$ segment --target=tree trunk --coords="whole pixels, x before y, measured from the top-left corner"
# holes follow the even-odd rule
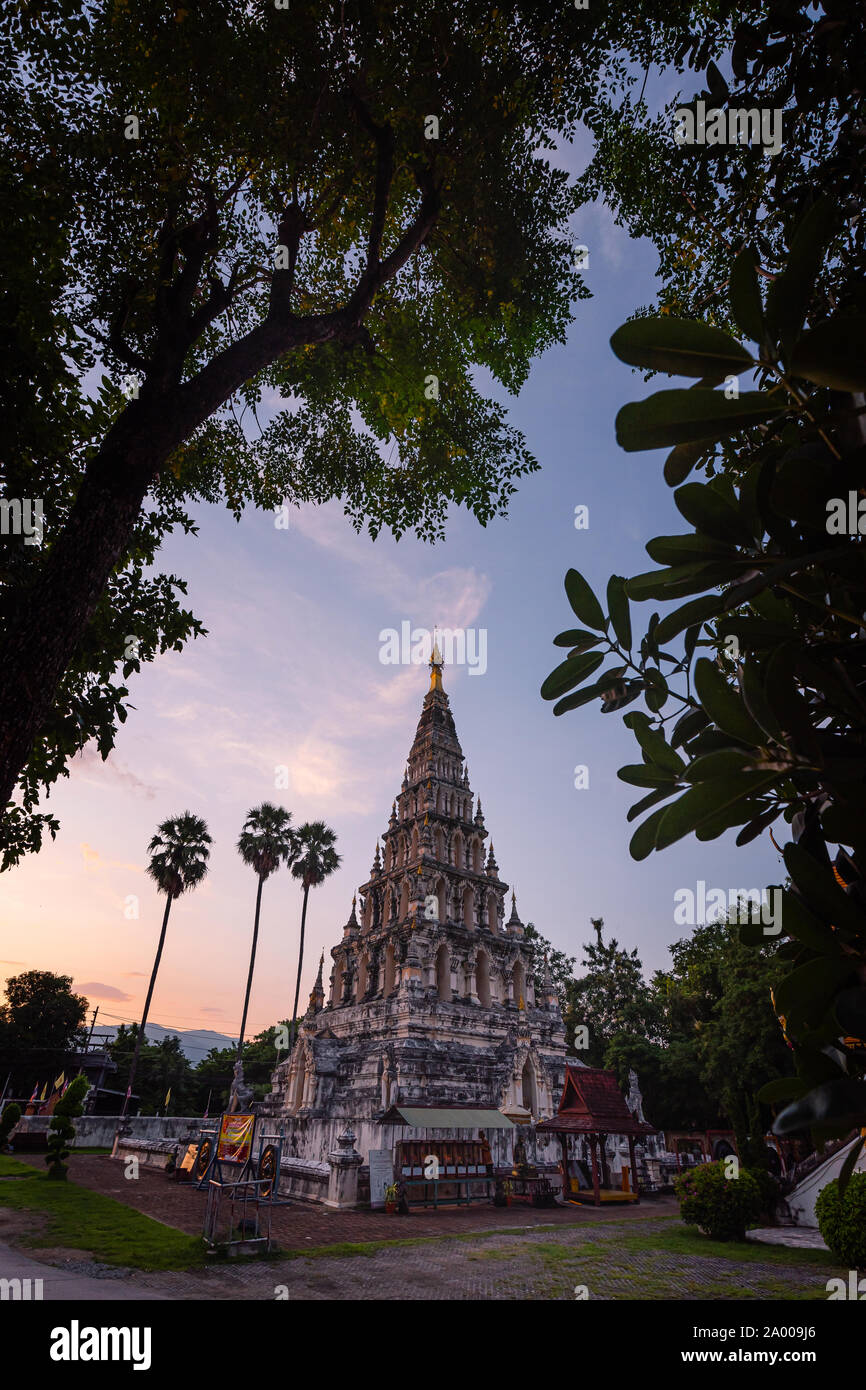
[[[164,944],[172,901],[172,896],[168,894],[157,951],[152,971],[148,990],[131,1063],[127,1090],[123,1103],[120,1118],[122,1119],[126,1116],[129,1100],[131,1095],[141,1048],[143,1043],[146,1024]]]
[[[237,1061],[241,1061],[245,1032],[249,1001],[256,957],[260,910],[263,882],[263,877],[259,875],[256,900],[253,937],[248,975],[237,1052]]]
[[[305,883],[302,911],[299,951],[299,960],[293,1009],[290,1025],[289,1056],[291,1056],[294,1044],[295,1032],[295,1021],[297,1016],[304,950],[305,922],[309,889],[309,884]]]

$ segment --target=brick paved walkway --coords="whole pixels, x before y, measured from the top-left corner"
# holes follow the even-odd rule
[[[672,1198],[623,1210],[576,1208],[541,1210],[516,1205],[506,1210],[481,1205],[469,1209],[419,1212],[400,1218],[371,1212],[333,1213],[303,1205],[280,1209],[273,1232],[284,1253],[269,1260],[220,1262],[202,1270],[154,1273],[124,1272],[122,1277],[141,1294],[170,1299],[327,1301],[332,1300],[450,1301],[617,1299],[826,1299],[826,1280],[836,1272],[830,1265],[796,1261],[783,1265],[752,1258],[676,1253],[652,1245],[653,1239],[682,1230]],[[170,1181],[161,1173],[142,1169],[136,1182],[123,1179],[123,1165],[102,1156],[79,1156],[73,1160],[72,1178],[190,1233],[201,1231],[204,1195]],[[115,1280],[121,1271],[70,1258],[59,1250],[54,1258],[60,1266]],[[404,1240],[409,1243],[378,1248],[370,1242]],[[348,1242],[367,1246],[352,1253],[345,1248]],[[327,1246],[344,1243],[339,1253],[328,1254]]]

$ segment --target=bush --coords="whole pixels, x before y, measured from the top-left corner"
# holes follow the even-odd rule
[[[840,1199],[838,1179],[834,1179],[820,1191],[816,1204],[816,1212],[820,1233],[829,1248],[839,1262],[851,1268],[866,1268],[866,1173],[855,1172],[851,1176],[843,1197]]]
[[[675,1180],[675,1192],[680,1202],[680,1214],[685,1223],[696,1226],[709,1237],[719,1240],[744,1240],[747,1227],[757,1222],[762,1212],[762,1196],[761,1189],[753,1174],[742,1168],[737,1178],[726,1178],[724,1161],[697,1166]]]
[[[8,1148],[8,1140],[11,1133],[21,1116],[21,1108],[16,1102],[10,1102],[4,1108],[0,1120],[0,1152]]]
[[[65,1161],[70,1155],[69,1144],[76,1134],[71,1119],[83,1113],[83,1101],[90,1088],[90,1083],[84,1075],[79,1075],[69,1085],[65,1093],[57,1103],[49,1126],[48,1143],[49,1151],[46,1155],[49,1179],[65,1180],[67,1176],[67,1169]]]

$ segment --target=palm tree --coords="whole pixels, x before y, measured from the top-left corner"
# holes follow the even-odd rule
[[[172,902],[183,893],[197,886],[205,877],[208,869],[209,847],[212,843],[205,821],[189,812],[162,822],[147,848],[150,858],[147,872],[167,898],[158,946],[131,1063],[127,1090],[121,1110],[121,1119],[125,1116],[132,1091],[149,1011],[164,944]]]
[[[242,1054],[251,988],[255,963],[263,882],[284,862],[293,864],[297,853],[295,835],[291,827],[291,814],[283,808],[266,802],[248,812],[237,846],[243,862],[254,869],[258,878],[251,954],[236,1059],[237,1067],[228,1109],[233,1111],[238,1101],[238,1084],[242,1077]]]
[[[336,841],[336,834],[323,821],[302,824],[297,833],[297,856],[292,868],[292,875],[302,882],[304,891],[300,934],[299,959],[293,1010],[290,1025],[289,1056],[293,1049],[303,961],[305,926],[309,889],[319,884],[339,867],[342,858],[333,847]]]

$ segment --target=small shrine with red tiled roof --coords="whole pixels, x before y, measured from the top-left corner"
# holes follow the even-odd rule
[[[563,1197],[570,1193],[578,1200],[588,1200],[588,1188],[580,1185],[580,1173],[574,1174],[569,1154],[568,1135],[576,1135],[588,1140],[591,1156],[593,1201],[597,1205],[604,1201],[639,1201],[640,1196],[635,1155],[635,1139],[657,1133],[653,1127],[630,1111],[620,1090],[614,1073],[603,1069],[567,1065],[564,1085],[557,1115],[538,1123],[538,1132],[559,1133],[562,1149]],[[604,1141],[608,1135],[622,1135],[628,1139],[630,1164],[623,1172],[621,1188],[613,1188],[610,1184]]]

